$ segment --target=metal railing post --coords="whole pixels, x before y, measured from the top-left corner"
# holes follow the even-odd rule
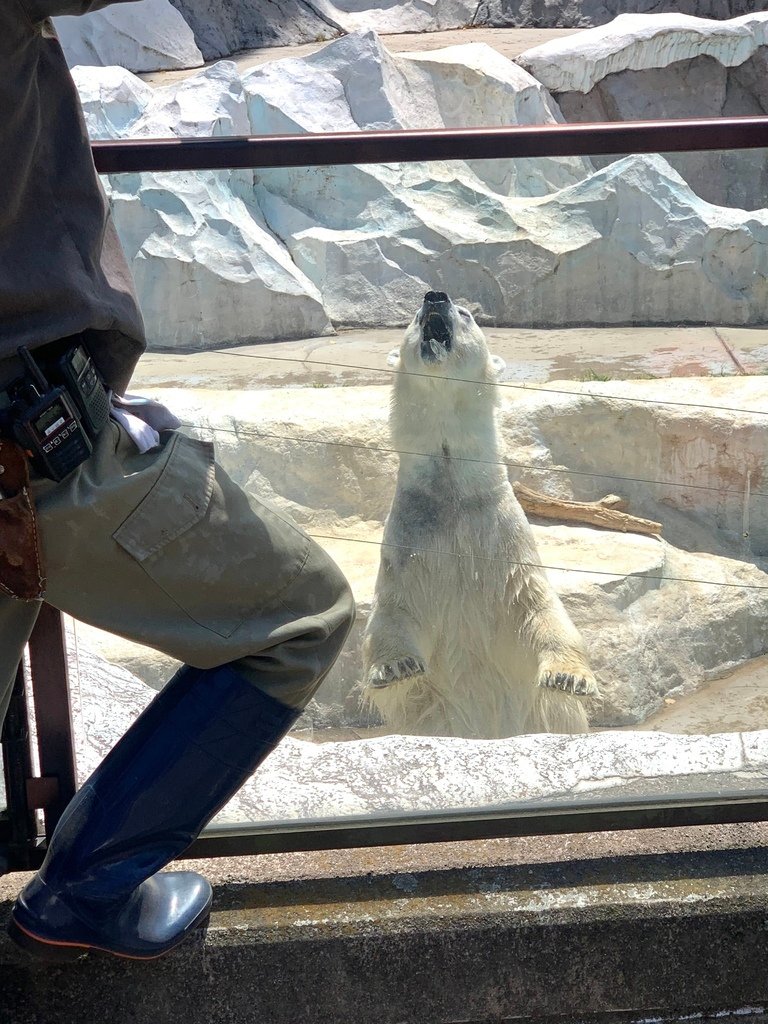
[[[37,837],[37,825],[34,812],[29,803],[27,784],[32,774],[29,721],[26,700],[24,670],[20,663],[2,731],[3,768],[6,793],[8,835],[3,852],[9,870],[22,870],[33,866],[31,857]]]
[[[29,650],[41,778],[31,780],[33,805],[44,809],[46,838],[49,838],[64,809],[74,795],[77,787],[73,733],[65,638],[61,612],[49,605],[43,603],[36,625],[29,642]]]

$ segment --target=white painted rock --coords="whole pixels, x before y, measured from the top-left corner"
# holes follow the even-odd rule
[[[125,137],[133,132],[133,128],[153,101],[155,91],[141,79],[124,68],[117,66],[106,67],[95,70],[90,67],[78,66],[72,69],[72,76],[78,91],[88,133],[91,139],[105,139]]]
[[[313,177],[295,168],[260,173],[256,191],[268,223],[284,238],[296,263],[318,287],[333,322],[355,325],[369,324],[375,308],[377,325],[404,324],[424,290],[439,286],[496,323],[538,324],[695,321],[762,322],[765,292],[762,239],[768,215],[724,211],[702,202],[662,158],[651,156],[624,159],[594,174],[587,163],[536,160],[478,165],[432,163],[427,165],[330,167]],[[254,70],[244,78],[251,123],[255,132],[403,127],[487,123],[559,120],[558,108],[528,80],[518,80],[503,58],[487,59],[487,48],[469,44],[433,54],[393,58],[371,34],[339,41],[301,61],[282,61]]]
[[[404,0],[396,4],[377,5],[369,0],[317,0],[307,4],[299,0],[283,0],[271,5],[257,5],[239,0],[224,5],[207,0],[173,0],[194,30],[197,41],[207,60],[228,55],[243,49],[311,42],[330,38],[341,33],[374,30],[380,33],[428,32],[472,25],[477,9],[477,0]]]
[[[587,160],[539,160],[284,169],[191,174],[115,176],[109,189],[118,229],[131,259],[153,346],[201,349],[239,341],[319,335],[331,325],[390,326],[407,323],[425,291],[440,287],[471,308],[480,321],[525,326],[600,323],[763,323],[767,298],[768,211],[749,214],[708,204],[659,156],[627,157],[597,171]],[[549,96],[527,73],[484,46],[471,44],[436,53],[393,58],[373,33],[349,36],[302,60],[284,60],[252,70],[241,81],[233,64],[225,62],[148,96],[143,87],[90,68],[80,70],[92,133],[104,137],[296,132],[489,123],[553,123],[562,116]]]
[[[333,332],[317,289],[293,264],[282,246],[251,208],[221,183],[214,174],[174,177],[166,173],[115,179],[109,192],[115,219],[140,295],[151,346],[167,348],[208,348],[267,339],[316,336]]]
[[[611,732],[580,737],[535,735],[493,741],[391,736],[354,742],[313,744],[286,739],[223,813],[222,820],[273,820],[482,807],[526,801],[575,798],[614,799],[629,789],[637,793],[682,790],[689,778],[705,776],[697,788],[706,789],[711,775],[726,776],[739,771],[739,782],[760,786],[768,757],[765,732],[722,734],[703,737]],[[741,748],[741,737],[750,744],[749,753]]]
[[[568,122],[763,115],[768,109],[768,13],[754,13],[728,21],[715,21],[681,15],[623,15],[606,26],[548,43],[522,54],[517,61],[543,82],[555,96]],[[699,196],[718,205],[755,209],[768,205],[768,171],[763,150],[726,152],[669,154],[668,159]]]
[[[382,34],[438,31],[446,29],[469,26],[473,23],[477,9],[477,0],[404,0],[398,4],[376,5],[367,0],[313,0],[313,6],[329,23],[346,32],[358,32],[372,30]]]
[[[54,25],[70,68],[79,65],[109,66],[118,65],[131,71],[142,72],[200,67],[203,63],[203,56],[195,41],[191,28],[169,0],[145,0],[140,4],[134,3],[114,5],[108,8],[77,17],[62,16],[54,19]]]
[[[305,58],[280,60],[254,69],[242,77],[251,127],[255,134],[426,128],[448,128],[556,123],[563,120],[558,107],[535,79],[487,45],[475,42],[424,53],[391,54],[373,32],[349,35]],[[411,168],[410,179],[415,181],[433,172],[440,178],[469,167],[492,192],[517,195],[543,195],[579,181],[593,170],[591,163],[580,158],[545,158],[446,164],[442,162]],[[369,196],[388,188],[391,177],[380,167],[323,169],[323,176],[332,176],[322,194],[336,207],[347,198],[346,220]],[[300,169],[259,175],[268,189],[273,181],[299,188],[298,176],[307,174]],[[298,195],[300,208],[314,200],[311,184],[305,181]],[[335,195],[330,186],[337,181],[343,191]]]
[[[209,348],[250,340],[316,336],[333,332],[316,287],[298,270],[282,243],[267,227],[252,194],[252,171],[113,175],[105,184],[120,237],[136,281],[151,347]],[[76,69],[76,83],[84,98],[87,123],[91,137],[223,136],[249,134],[249,123],[241,84],[233,63],[222,62],[174,86],[152,90],[133,75],[113,69]]]
[[[572,797],[610,799],[629,789],[634,792],[670,792],[692,779],[706,789],[714,776],[718,784],[758,785],[768,768],[768,732],[683,736],[658,733],[609,732],[578,737],[539,735],[492,741],[391,736],[353,742],[311,743],[287,737],[215,820],[220,821],[273,821],[419,810],[426,811],[479,807],[519,801]],[[73,665],[73,705],[78,771],[82,783],[149,702],[151,692],[124,670],[111,667],[95,657],[81,652],[78,666]]]
[[[610,24],[570,36],[555,39],[523,53],[515,59],[553,93],[578,91],[586,94],[606,76],[629,69],[637,71],[664,67],[677,62],[707,55],[726,66],[735,66],[743,63],[768,41],[768,13],[757,13],[726,21],[719,21],[679,14],[627,14],[615,18]]]
[[[297,265],[316,285],[334,324],[371,325],[373,309],[377,326],[407,324],[425,291],[439,287],[470,308],[480,321],[501,325],[544,326],[593,323],[763,323],[768,293],[768,211],[727,210],[702,201],[661,156],[649,155],[622,159],[551,195],[516,198],[499,195],[467,171],[438,164],[326,170],[316,185],[299,190],[299,175],[290,171],[271,171],[261,177],[258,195],[268,223],[283,237]]]

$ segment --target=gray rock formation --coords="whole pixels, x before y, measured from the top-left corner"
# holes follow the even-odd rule
[[[608,26],[550,42],[521,54],[516,60],[550,90],[568,122],[591,122],[732,116],[763,116],[768,110],[768,15],[752,14],[726,23],[674,15],[662,17],[624,15]],[[667,158],[699,197],[717,205],[753,210],[768,206],[768,165],[765,149],[668,154]],[[604,166],[612,158],[594,158],[595,165]]]
[[[340,34],[339,30],[313,9],[311,5],[298,0],[280,0],[276,3],[262,4],[244,0],[171,0],[192,29],[197,43],[206,60],[212,60],[244,49],[295,44],[330,39]]]
[[[80,65],[93,66],[119,66],[135,72],[198,67],[203,64],[203,56],[196,44],[191,29],[168,0],[145,0],[142,4],[121,4],[80,16],[67,16],[55,18],[54,25],[70,68]]]
[[[726,200],[755,203],[765,191],[766,172],[759,152],[715,158],[717,172],[707,185],[725,192],[716,206],[702,200],[662,156],[627,157],[595,171],[593,162],[582,158],[534,159],[273,169],[214,173],[114,176],[107,184],[117,226],[137,278],[151,346],[201,349],[237,342],[324,334],[334,325],[391,326],[406,324],[424,291],[439,286],[471,307],[487,324],[534,326],[619,323],[764,323],[768,292],[768,212],[721,208]],[[483,44],[470,43],[437,52],[394,57],[371,32],[342,38],[306,58],[278,60],[240,75],[232,62],[221,62],[179,83],[156,89],[115,68],[76,69],[90,134],[97,138],[299,133],[362,129],[555,123],[563,116],[537,78]],[[754,15],[740,23],[680,19],[618,19],[628,31],[576,35],[589,46],[528,51],[524,61],[549,85],[582,105],[616,67],[628,75],[672,73],[681,61],[718,59],[717,68],[750,75],[760,91],[759,66],[768,36],[768,15]],[[627,83],[620,91],[627,104],[638,103]]]
[[[768,9],[767,0],[480,0],[474,23],[495,27],[586,28],[606,24],[619,15],[626,13],[655,14],[675,13],[715,19],[727,19],[754,12]]]

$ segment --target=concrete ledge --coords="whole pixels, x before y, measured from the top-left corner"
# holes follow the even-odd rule
[[[69,1024],[73,1021],[148,1024],[224,1024],[255,1021],[265,1024],[488,1022],[522,1017],[661,1016],[752,1007],[755,1015],[768,999],[768,863],[764,828],[750,827],[562,838],[271,858],[197,865],[216,881],[216,902],[208,931],[165,959],[142,964],[92,955],[64,968],[32,962],[4,937],[0,941],[0,1020],[5,1024]],[[0,888],[0,920],[4,921],[23,876],[8,876]]]

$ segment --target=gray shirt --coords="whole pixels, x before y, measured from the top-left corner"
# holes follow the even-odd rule
[[[143,324],[132,281],[93,162],[78,97],[62,51],[48,18],[57,15],[78,15],[110,5],[111,0],[0,0],[0,358],[5,366],[20,344],[31,348],[84,331],[94,359],[111,387],[122,392],[145,345]]]

